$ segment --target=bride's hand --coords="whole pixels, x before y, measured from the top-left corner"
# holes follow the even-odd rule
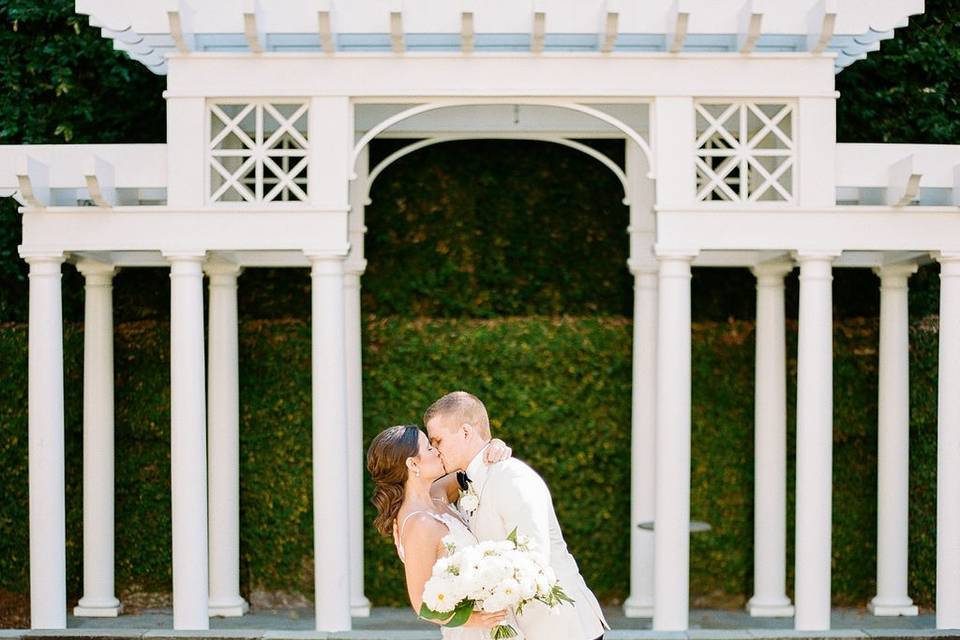
[[[488,629],[505,620],[507,615],[506,609],[501,611],[488,613],[489,612],[476,611],[472,612],[470,616],[463,626]]]
[[[512,454],[512,450],[504,441],[495,438],[491,440],[485,451],[484,460],[486,464],[493,464],[510,458]]]

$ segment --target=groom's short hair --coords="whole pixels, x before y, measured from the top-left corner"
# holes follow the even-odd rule
[[[465,391],[455,391],[445,395],[433,403],[425,412],[423,418],[424,427],[436,417],[456,416],[463,422],[471,424],[487,440],[491,438],[489,418],[484,403],[477,397]]]

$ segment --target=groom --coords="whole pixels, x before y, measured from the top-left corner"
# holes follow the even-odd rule
[[[598,602],[583,580],[575,560],[567,549],[557,520],[549,491],[543,479],[525,463],[512,458],[491,466],[484,464],[482,453],[491,438],[489,421],[485,406],[477,397],[463,391],[455,391],[440,398],[427,409],[423,419],[432,443],[439,451],[447,471],[466,471],[466,478],[458,474],[469,500],[463,500],[460,506],[468,519],[470,528],[480,541],[505,539],[514,528],[531,539],[553,568],[566,594],[574,600],[574,605],[562,604],[552,610],[539,602],[528,604],[517,620],[527,640],[599,640],[608,627]]]

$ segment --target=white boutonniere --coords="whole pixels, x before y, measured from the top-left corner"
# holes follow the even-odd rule
[[[473,489],[471,485],[466,491],[460,489],[458,503],[461,510],[471,516],[478,507],[479,505],[479,497]]]

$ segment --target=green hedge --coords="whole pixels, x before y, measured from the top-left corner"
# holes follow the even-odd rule
[[[469,388],[487,401],[495,432],[544,475],[550,485],[566,537],[590,585],[605,602],[621,602],[628,590],[631,325],[627,319],[586,319],[410,320],[369,318],[364,325],[365,441],[388,425],[419,420],[423,408],[440,393],[455,388]],[[241,577],[242,591],[258,590],[312,593],[309,324],[299,320],[246,322],[241,325]],[[696,604],[740,606],[750,594],[752,577],[753,331],[749,323],[697,324],[694,329],[692,518],[709,522],[714,530],[693,536],[691,589]],[[170,590],[168,325],[148,321],[118,325],[116,343],[117,583],[120,593]],[[874,591],[876,494],[876,324],[850,320],[835,327],[835,377],[833,595],[837,604],[865,604]],[[28,586],[27,542],[26,329],[21,324],[0,326],[0,353],[5,377],[0,382],[0,464],[7,485],[0,499],[0,588],[23,592]],[[912,326],[910,594],[923,606],[933,606],[935,561],[936,321]],[[65,326],[67,447],[68,591],[75,598],[81,590],[81,415],[82,329],[75,324]],[[368,528],[366,542],[367,595],[377,604],[400,604],[404,599],[401,569],[391,543]],[[788,481],[788,582],[792,584],[793,463]],[[789,460],[794,459],[793,387],[790,383]],[[789,326],[789,353],[795,353],[795,326]],[[795,377],[796,361],[791,356],[789,380]]]

